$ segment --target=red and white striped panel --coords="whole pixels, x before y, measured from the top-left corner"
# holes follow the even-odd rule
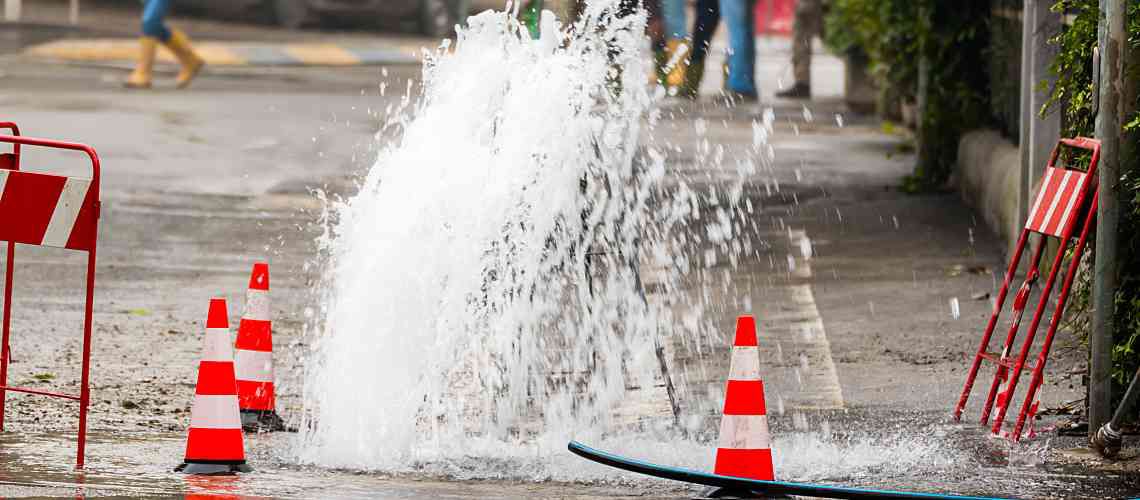
[[[1046,171],[1037,197],[1030,211],[1025,227],[1029,230],[1057,237],[1062,237],[1078,217],[1081,208],[1078,204],[1087,186],[1088,176],[1086,172],[1049,167]]]
[[[0,241],[10,241],[28,244],[90,251],[94,248],[96,227],[98,215],[95,203],[95,193],[90,188],[91,181],[87,179],[52,175],[39,173],[0,169]]]

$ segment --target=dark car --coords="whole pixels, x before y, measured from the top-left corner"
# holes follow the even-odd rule
[[[324,18],[335,18],[357,20],[376,25],[387,25],[414,22],[420,33],[434,37],[449,36],[456,24],[466,12],[470,0],[199,0],[194,7],[199,10],[222,14],[252,14],[258,18],[272,21],[283,27],[296,28],[313,23],[318,23]]]

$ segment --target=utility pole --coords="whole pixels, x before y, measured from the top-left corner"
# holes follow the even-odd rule
[[[1100,57],[1098,99],[1099,104],[1095,124],[1096,136],[1101,142],[1101,153],[1099,165],[1099,201],[1094,269],[1092,330],[1090,336],[1090,380],[1088,408],[1090,439],[1111,416],[1111,379],[1115,295],[1117,288],[1117,238],[1119,213],[1120,141],[1123,131],[1120,96],[1124,88],[1122,65],[1126,41],[1125,30],[1125,0],[1099,0],[1098,44]]]

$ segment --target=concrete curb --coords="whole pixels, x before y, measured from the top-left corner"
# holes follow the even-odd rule
[[[963,199],[983,216],[985,222],[1006,244],[1007,255],[1013,249],[1020,233],[1020,218],[1018,212],[1020,161],[1018,148],[996,131],[983,129],[969,132],[963,135],[959,142],[957,165],[958,187]]]
[[[255,43],[195,41],[195,49],[208,65],[215,66],[342,66],[420,64],[419,54],[421,47],[410,44],[382,44],[359,46],[350,46],[332,43]],[[24,55],[36,58],[69,61],[98,62],[133,62],[138,57],[138,41],[131,39],[65,39],[32,46],[23,50]],[[160,50],[158,56],[160,62],[175,63],[173,55],[166,50]]]

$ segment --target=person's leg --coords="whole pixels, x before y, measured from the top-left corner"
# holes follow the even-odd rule
[[[141,28],[140,47],[138,59],[135,68],[124,83],[127,88],[148,88],[152,85],[153,64],[155,59],[158,43],[168,41],[171,35],[164,25],[163,19],[169,6],[169,0],[148,0],[144,6],[141,18]]]
[[[686,71],[685,82],[679,92],[680,95],[696,99],[704,73],[704,65],[712,38],[720,21],[719,7],[718,0],[697,0],[695,7],[696,17],[694,21],[692,32],[691,54],[689,58],[689,66]]]
[[[665,34],[668,39],[684,39],[688,38],[688,31],[686,23],[686,17],[684,4],[684,0],[660,0],[662,13],[665,25]]]
[[[203,59],[196,53],[191,45],[189,38],[181,31],[177,29],[172,29],[170,39],[166,42],[166,46],[174,53],[179,62],[181,67],[176,79],[176,84],[178,88],[185,88],[197,74],[205,63]]]
[[[748,0],[720,0],[720,12],[723,18],[729,34],[728,77],[726,83],[727,91],[746,97],[755,97],[757,93],[754,77],[755,66],[754,1]]]
[[[167,46],[180,62],[181,68],[176,80],[179,88],[185,88],[197,74],[204,62],[194,51],[187,36],[179,30],[171,30],[166,27],[164,20],[169,8],[170,0],[147,0],[144,9],[142,19],[142,30],[145,35],[161,42]]]
[[[144,7],[142,18],[142,31],[144,35],[154,38],[161,42],[166,43],[171,38],[171,32],[165,25],[164,20],[170,4],[169,0],[147,0]]]
[[[660,0],[665,32],[668,73],[666,77],[666,86],[671,89],[676,89],[684,84],[686,72],[689,64],[690,50],[686,20],[684,0]]]
[[[792,63],[794,83],[792,87],[776,94],[780,97],[810,97],[812,42],[814,36],[818,33],[821,14],[821,5],[819,0],[798,0],[795,11]]]
[[[693,27],[691,64],[703,64],[713,37],[720,21],[719,0],[696,0],[696,17]]]

